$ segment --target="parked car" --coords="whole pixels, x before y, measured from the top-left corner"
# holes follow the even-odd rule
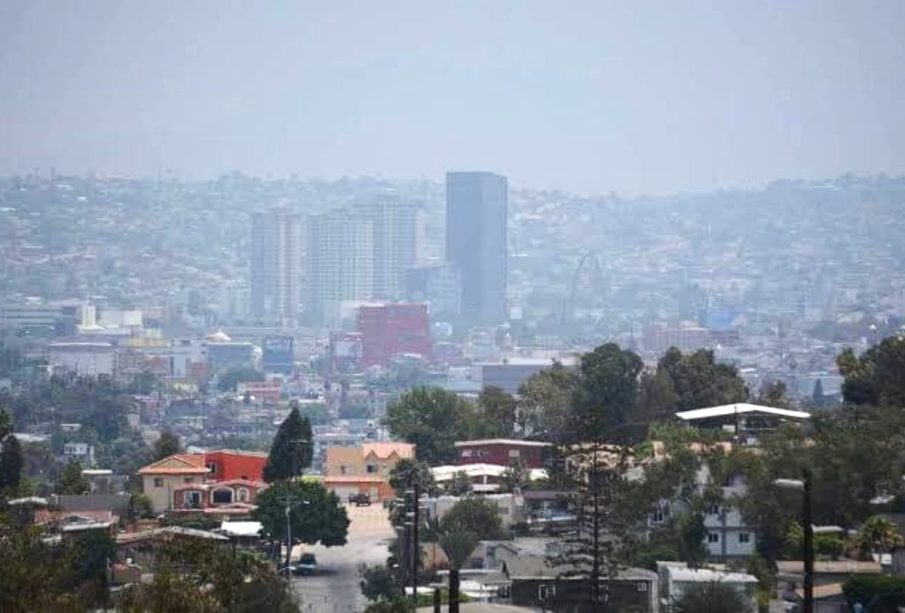
[[[371,502],[370,495],[366,493],[360,493],[356,494],[349,494],[349,503],[358,506],[370,506]]]
[[[316,574],[318,569],[315,555],[311,553],[303,553],[298,561],[292,565],[292,572],[296,575],[311,575]]]

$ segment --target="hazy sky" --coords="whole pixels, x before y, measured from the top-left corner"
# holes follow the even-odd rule
[[[362,2],[22,1],[0,0],[0,173],[35,169],[149,176],[170,168],[187,177],[205,177],[236,169],[261,175],[314,177],[377,174],[392,178],[441,178],[446,169],[488,169],[507,174],[515,184],[592,192],[663,192],[760,183],[776,178],[826,178],[845,173],[905,172],[905,1],[650,1],[372,1]]]

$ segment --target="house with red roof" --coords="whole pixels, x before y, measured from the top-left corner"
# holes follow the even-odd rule
[[[266,453],[231,450],[217,450],[201,453],[171,455],[142,468],[138,472],[142,479],[144,493],[150,499],[153,511],[157,513],[175,509],[205,509],[221,505],[238,504],[252,504],[258,492],[266,487],[261,474],[268,458]]]

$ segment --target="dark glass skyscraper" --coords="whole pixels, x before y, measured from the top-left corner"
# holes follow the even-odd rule
[[[462,286],[461,301],[462,315],[473,321],[492,323],[505,319],[507,314],[506,295],[508,272],[507,224],[508,216],[508,186],[506,178],[489,172],[448,172],[447,177],[446,259],[458,267]]]

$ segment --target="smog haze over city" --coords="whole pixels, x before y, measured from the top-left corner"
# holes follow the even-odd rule
[[[822,179],[846,174],[899,173],[905,153],[905,120],[902,116],[905,8],[901,2],[570,2],[561,7],[548,2],[354,2],[350,3],[134,2],[4,2],[0,10],[0,70],[9,85],[0,106],[5,126],[0,158],[1,171],[24,173],[36,168],[140,177],[168,168],[187,178],[210,178],[235,170],[261,176],[339,177],[368,175],[439,179],[448,168],[493,168],[521,186],[589,193],[662,193],[762,184],[775,179]]]
[[[0,501],[0,611],[170,611],[281,611],[395,613],[432,605],[483,613],[738,612],[905,610],[905,2],[901,0],[317,2],[0,0]]]

